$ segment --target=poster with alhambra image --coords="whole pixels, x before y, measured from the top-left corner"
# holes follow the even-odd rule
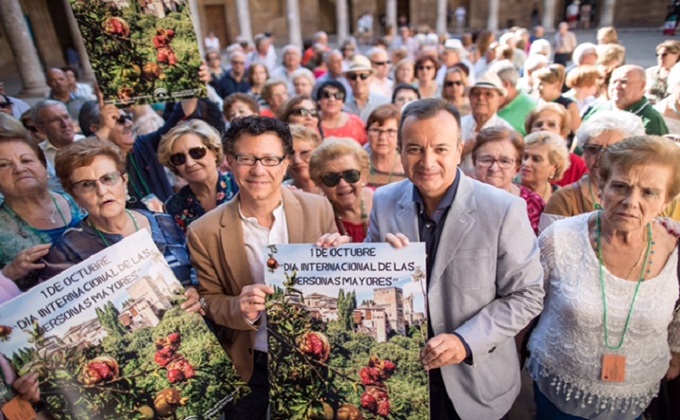
[[[267,248],[265,281],[276,290],[267,303],[267,323],[269,354],[270,406],[273,419],[398,419],[429,420],[428,376],[420,361],[420,353],[427,339],[426,310],[425,248],[423,243],[412,243],[407,248],[397,249],[385,243],[370,244],[350,244],[334,248],[320,248],[313,245],[272,245]]]
[[[224,405],[239,392],[238,379],[232,364],[201,316],[195,313],[190,314],[179,308],[184,299],[184,290],[146,230],[142,230],[111,246],[23,294],[0,306],[0,353],[14,366],[14,372],[4,372],[5,376],[38,373],[41,395],[54,419],[201,419],[218,418]]]

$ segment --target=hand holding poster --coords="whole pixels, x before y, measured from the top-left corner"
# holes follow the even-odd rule
[[[77,21],[94,71],[105,102],[117,104],[148,103],[174,101],[186,98],[205,96],[205,87],[198,77],[201,59],[189,8],[189,0],[70,0],[74,15]]]
[[[58,419],[146,419],[172,417],[178,419],[216,417],[234,390],[237,377],[227,356],[198,313],[189,314],[179,308],[184,290],[145,229],[134,234],[18,297],[0,306],[0,352],[12,363],[20,376],[32,372],[38,373],[42,398],[47,402],[49,412]]]
[[[423,243],[414,243],[402,249],[396,249],[385,243],[371,244],[352,244],[334,248],[320,248],[313,245],[273,245],[268,248],[266,283],[275,287],[275,293],[268,303],[267,320],[269,339],[269,378],[271,386],[270,402],[273,419],[335,418],[346,419],[429,419],[428,376],[420,360],[420,353],[427,339],[425,293],[425,248]]]

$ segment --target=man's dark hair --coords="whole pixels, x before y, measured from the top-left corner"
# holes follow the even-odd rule
[[[450,114],[454,117],[458,125],[459,131],[457,142],[461,143],[460,122],[460,114],[457,108],[449,103],[445,100],[440,98],[428,98],[408,103],[402,113],[402,117],[399,125],[398,146],[400,150],[403,142],[403,124],[410,118],[417,120],[423,120],[435,117],[438,114],[442,111],[448,112]]]
[[[322,83],[318,88],[316,92],[316,101],[319,101],[321,99],[321,95],[325,89],[329,87],[334,88],[341,92],[345,98],[342,102],[344,102],[347,98],[347,93],[345,88],[343,84],[336,80],[329,80]]]
[[[235,146],[241,135],[246,134],[257,136],[267,133],[273,134],[280,138],[282,142],[286,158],[294,153],[292,136],[288,124],[273,118],[263,117],[254,115],[234,120],[231,124],[223,138],[223,146],[225,154],[235,156]]]
[[[418,99],[421,99],[421,95],[417,87],[407,83],[399,83],[394,87],[391,102],[393,105],[395,102],[395,100],[398,93],[403,90],[409,90],[415,93],[416,93]]]
[[[99,126],[100,120],[100,109],[98,101],[92,100],[84,103],[79,112],[78,121],[82,134],[86,137],[92,136],[94,133],[91,129],[93,125]]]

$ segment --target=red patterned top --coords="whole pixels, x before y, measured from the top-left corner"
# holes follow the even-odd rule
[[[366,236],[367,232],[367,227],[365,223],[361,223],[357,224],[347,221],[336,218],[336,224],[338,228],[339,232],[350,237],[352,243],[359,243],[363,242]]]
[[[518,186],[520,189],[520,197],[526,201],[527,205],[527,209],[529,220],[534,231],[537,236],[540,217],[545,207],[545,204],[542,198],[538,194],[523,186],[519,185]]]

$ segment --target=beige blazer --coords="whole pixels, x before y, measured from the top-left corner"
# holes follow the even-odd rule
[[[244,286],[253,284],[244,242],[242,226],[238,211],[239,194],[231,200],[219,206],[206,214],[189,226],[187,242],[193,265],[197,271],[199,283],[199,293],[206,301],[206,316],[216,324],[217,339],[229,355],[237,371],[244,381],[248,382],[252,374],[254,342],[257,326],[252,326],[241,314],[238,297]],[[328,200],[324,197],[282,187],[283,203],[288,233],[289,243],[314,243],[324,233],[337,232],[332,208]]]

